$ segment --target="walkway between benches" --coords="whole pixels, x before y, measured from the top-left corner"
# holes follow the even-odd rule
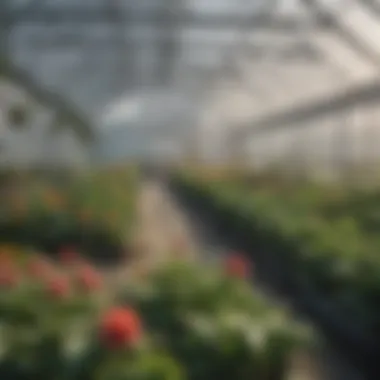
[[[132,260],[123,267],[114,277],[118,284],[130,276],[138,275],[142,272],[148,271],[161,263],[169,260],[179,254],[185,259],[193,260],[199,258],[210,260],[218,260],[233,248],[229,246],[213,232],[211,226],[206,225],[199,216],[181,205],[166,186],[158,181],[152,180],[147,180],[142,183],[137,206],[137,220],[135,236],[136,246]],[[301,358],[295,363],[296,371],[299,371],[302,380],[364,380],[346,367],[336,353],[325,347],[321,350],[319,349],[313,355],[312,361],[308,356]],[[275,296],[274,302],[278,301]],[[305,371],[308,375],[305,378]]]

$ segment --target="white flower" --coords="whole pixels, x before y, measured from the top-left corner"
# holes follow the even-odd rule
[[[247,329],[245,331],[244,337],[249,346],[256,351],[257,350],[261,351],[264,348],[267,341],[267,330],[265,327],[258,324],[253,324],[255,325],[252,325]]]
[[[88,339],[88,334],[90,326],[86,327],[83,323],[78,323],[66,333],[68,334],[65,337],[65,343],[64,347],[66,355],[70,357],[75,357],[86,349],[89,341]]]
[[[217,333],[217,327],[214,322],[210,319],[205,317],[199,316],[190,316],[192,317],[188,317],[189,323],[196,332],[201,336],[209,338],[213,338],[216,337]]]

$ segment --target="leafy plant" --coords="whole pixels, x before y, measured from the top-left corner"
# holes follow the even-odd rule
[[[42,379],[83,380],[148,380],[237,379],[281,380],[285,378],[287,363],[294,349],[303,347],[310,337],[302,328],[293,322],[287,312],[269,304],[253,290],[246,279],[248,272],[236,271],[237,263],[249,265],[242,257],[235,256],[218,267],[206,267],[194,264],[172,263],[155,270],[143,278],[124,285],[118,297],[102,297],[107,284],[98,281],[100,274],[76,254],[66,251],[59,266],[37,256],[25,255],[26,259],[16,262],[13,256],[2,255],[1,268],[7,268],[0,276],[0,376],[4,379],[30,380],[36,378]]]
[[[354,320],[360,320],[362,326],[370,326],[370,330],[375,331],[380,315],[379,303],[380,295],[380,257],[379,253],[380,243],[376,229],[379,205],[379,191],[356,191],[346,190],[335,187],[301,183],[285,184],[258,177],[245,182],[243,175],[236,177],[226,174],[217,178],[209,177],[198,171],[178,174],[174,181],[181,191],[187,194],[188,199],[202,203],[202,207],[212,211],[219,223],[223,222],[226,229],[240,233],[244,232],[244,237],[263,244],[276,254],[278,262],[287,263],[289,272],[298,287],[312,286],[328,299],[341,306],[342,310],[348,310]]]
[[[153,274],[141,287],[129,290],[125,296],[128,304],[133,304],[143,317],[150,330],[174,357],[184,365],[188,372],[189,379],[229,379],[233,378],[246,379],[284,379],[287,363],[292,354],[294,348],[299,348],[309,340],[310,334],[307,330],[291,321],[290,316],[283,310],[270,306],[259,294],[254,292],[250,284],[243,278],[234,276],[225,268],[213,268],[181,263],[174,263]]]

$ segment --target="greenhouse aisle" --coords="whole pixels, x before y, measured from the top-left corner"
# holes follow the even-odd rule
[[[179,208],[172,196],[163,184],[155,180],[145,180],[142,185],[139,203],[139,229],[136,235],[139,244],[144,245],[144,253],[142,259],[144,259],[147,265],[156,265],[161,262],[173,257],[179,250],[185,252],[188,258],[193,257],[195,250],[193,244],[194,240],[189,234],[188,222],[186,218]]]
[[[141,274],[153,268],[159,264],[179,255],[181,259],[190,260],[198,259],[216,261],[226,256],[229,251],[237,249],[229,242],[225,241],[224,237],[220,236],[198,213],[190,209],[183,204],[163,181],[152,179],[145,179],[141,185],[138,203],[137,216],[138,221],[136,225],[134,254],[130,261],[118,270],[118,274],[110,276],[119,283],[132,276]],[[339,354],[331,348],[325,345],[316,349],[311,356],[303,355],[295,360],[292,380],[300,379],[305,380],[365,380],[341,358]],[[277,303],[289,302],[271,291],[260,282],[257,286]]]
[[[158,264],[179,255],[184,258],[189,259],[194,258],[198,248],[194,245],[195,240],[190,233],[189,222],[183,211],[170,193],[163,184],[158,181],[145,178],[141,184],[137,205],[137,221],[133,241],[132,254],[123,266],[113,271],[109,275],[111,282],[115,281],[115,286],[117,287],[131,276],[138,275],[153,268]]]

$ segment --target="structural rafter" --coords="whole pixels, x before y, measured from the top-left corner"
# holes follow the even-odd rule
[[[273,64],[278,73],[282,71],[285,78],[297,78],[292,83],[288,80],[288,95],[282,104],[257,113],[250,121],[238,126],[231,127],[231,132],[236,140],[245,141],[249,135],[254,135],[272,132],[273,128],[278,129],[285,128],[295,124],[306,123],[314,118],[345,112],[351,107],[355,107],[378,98],[375,81],[378,76],[378,62],[376,56],[375,46],[370,47],[372,39],[368,37],[369,30],[365,31],[364,25],[366,24],[372,27],[371,31],[376,34],[378,28],[380,31],[380,22],[376,22],[376,17],[365,13],[365,2],[356,1],[346,12],[342,11],[340,16],[325,6],[324,1],[312,0],[305,0],[311,11],[320,14],[328,14],[332,19],[335,27],[329,30],[322,30],[312,34],[309,41],[323,56],[323,64],[318,66],[300,65]],[[271,76],[267,71],[260,71],[265,77],[269,89]],[[285,83],[278,80],[278,87],[272,90],[274,94]],[[309,104],[307,107],[302,105],[308,99]],[[307,89],[303,87],[301,83],[308,83]],[[323,99],[328,99],[329,104],[323,102]],[[255,66],[253,62],[252,71]],[[262,87],[261,82],[258,87]]]
[[[291,126],[302,126],[302,123],[320,115],[334,114],[342,110],[349,110],[356,106],[374,104],[380,100],[380,81],[372,82],[354,88],[349,91],[345,90],[339,93],[330,95],[319,100],[300,105],[293,108],[284,110],[276,114],[272,114],[257,120],[253,123],[257,126],[254,133],[260,133],[273,132],[273,130],[280,129]],[[248,137],[250,132],[251,122],[249,124],[238,129],[236,134],[240,139],[244,139]]]
[[[83,97],[92,98],[99,96],[99,103],[106,102],[97,92],[108,93],[108,100],[128,91],[134,91],[143,83],[139,80],[144,76],[144,84],[167,92],[179,88],[210,102],[205,107],[215,107],[215,112],[222,112],[221,129],[229,129],[237,145],[246,141],[250,135],[271,133],[282,128],[306,126],[321,115],[339,115],[358,105],[371,104],[379,99],[378,70],[380,59],[380,50],[378,43],[380,36],[380,3],[369,0],[352,0],[346,10],[335,10],[327,0],[299,0],[304,6],[303,12],[291,14],[280,13],[276,2],[271,2],[273,6],[247,12],[235,12],[203,11],[191,9],[188,0],[161,0],[154,3],[141,1],[138,7],[127,1],[94,1],[89,5],[79,2],[68,2],[59,6],[47,0],[37,0],[34,6],[27,9],[14,11],[9,19],[12,25],[37,24],[46,28],[73,25],[89,28],[102,28],[104,24],[111,25],[113,43],[103,42],[108,54],[92,55],[88,39],[77,53],[82,59],[58,67],[61,73],[79,73],[76,89],[67,80],[67,86],[73,96],[83,91]],[[193,58],[185,55],[190,46],[209,53],[212,45],[218,45],[213,39],[208,46],[204,38],[195,38],[194,30],[216,35],[232,30],[236,35],[231,43],[224,42],[212,61],[219,62],[219,70],[216,64],[210,64],[209,70],[212,74],[200,79],[196,69],[190,72],[188,61]],[[147,45],[152,46],[153,56],[143,59],[152,65],[146,72],[139,71],[141,52]],[[100,70],[109,69],[106,79],[102,80]],[[109,56],[114,57],[112,62],[97,62]],[[217,101],[215,93],[223,93],[224,98]],[[94,45],[97,36],[91,36]],[[100,49],[100,37],[96,46]],[[110,81],[108,88],[103,82]],[[199,84],[194,91],[194,82]],[[144,32],[150,28],[151,34]],[[187,75],[187,82],[182,78]]]

